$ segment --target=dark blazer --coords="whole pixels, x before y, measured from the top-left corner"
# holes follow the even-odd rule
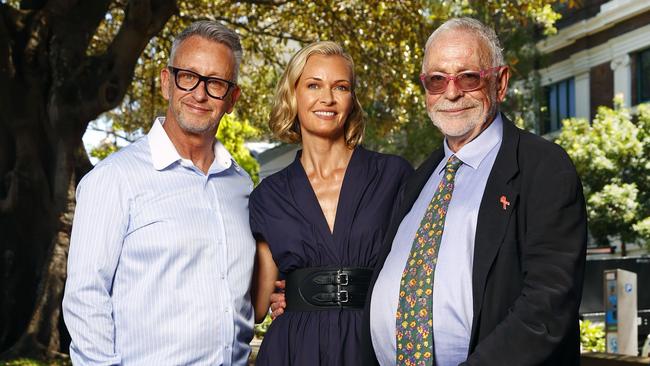
[[[474,315],[467,361],[463,365],[497,365],[501,366],[540,365],[579,365],[579,334],[578,311],[581,298],[587,236],[585,203],[581,184],[571,160],[562,148],[538,136],[519,129],[504,117],[502,143],[487,182],[480,206],[475,239],[472,280],[473,288]],[[410,210],[433,171],[444,156],[442,148],[433,153],[404,185],[399,195],[370,287],[369,296],[385,295],[374,284],[388,254],[401,221]],[[377,365],[370,337],[370,301],[367,301],[362,335],[363,343],[362,351],[365,365]],[[500,197],[505,197],[509,204],[504,207]]]

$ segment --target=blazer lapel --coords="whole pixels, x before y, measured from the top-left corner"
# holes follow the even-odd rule
[[[501,146],[487,181],[485,189],[479,209],[474,247],[472,281],[473,279],[473,308],[474,314],[470,342],[470,348],[476,343],[478,334],[478,322],[483,301],[485,286],[488,273],[503,241],[510,218],[518,202],[519,192],[510,184],[512,179],[519,172],[517,157],[519,138],[519,129],[502,115],[503,119],[503,137]]]

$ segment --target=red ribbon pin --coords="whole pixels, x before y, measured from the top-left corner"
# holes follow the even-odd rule
[[[500,198],[499,202],[502,204],[503,208],[503,210],[506,210],[510,203],[507,199],[505,195],[502,195]]]

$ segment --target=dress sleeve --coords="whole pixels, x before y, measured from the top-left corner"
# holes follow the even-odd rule
[[[263,207],[265,207],[264,202],[262,202],[264,195],[265,188],[261,183],[251,194],[249,201],[249,218],[251,231],[254,237],[258,241],[265,241],[265,237],[264,222],[265,224],[264,216]]]
[[[394,217],[397,213],[398,209],[400,206],[403,195],[403,189],[405,184],[414,172],[414,170],[410,163],[402,157],[391,155],[390,159],[386,165],[387,172],[390,176],[392,180],[391,182],[394,188],[392,199],[394,203],[391,207],[392,207],[389,214],[389,219],[388,223],[392,223],[396,218]]]
[[[399,183],[400,188],[406,181],[414,172],[414,170],[411,164],[406,160],[402,158],[398,158],[398,172],[396,176],[398,177]]]

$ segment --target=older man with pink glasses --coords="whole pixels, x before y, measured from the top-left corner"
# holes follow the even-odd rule
[[[579,365],[578,309],[580,304],[587,234],[585,204],[580,181],[569,157],[559,146],[516,127],[497,108],[505,97],[510,74],[494,31],[474,19],[460,18],[447,21],[431,35],[426,45],[421,78],[425,90],[427,111],[434,124],[446,136],[443,143],[405,184],[395,205],[395,210],[370,287],[370,301],[366,302],[364,364],[399,365]]]

